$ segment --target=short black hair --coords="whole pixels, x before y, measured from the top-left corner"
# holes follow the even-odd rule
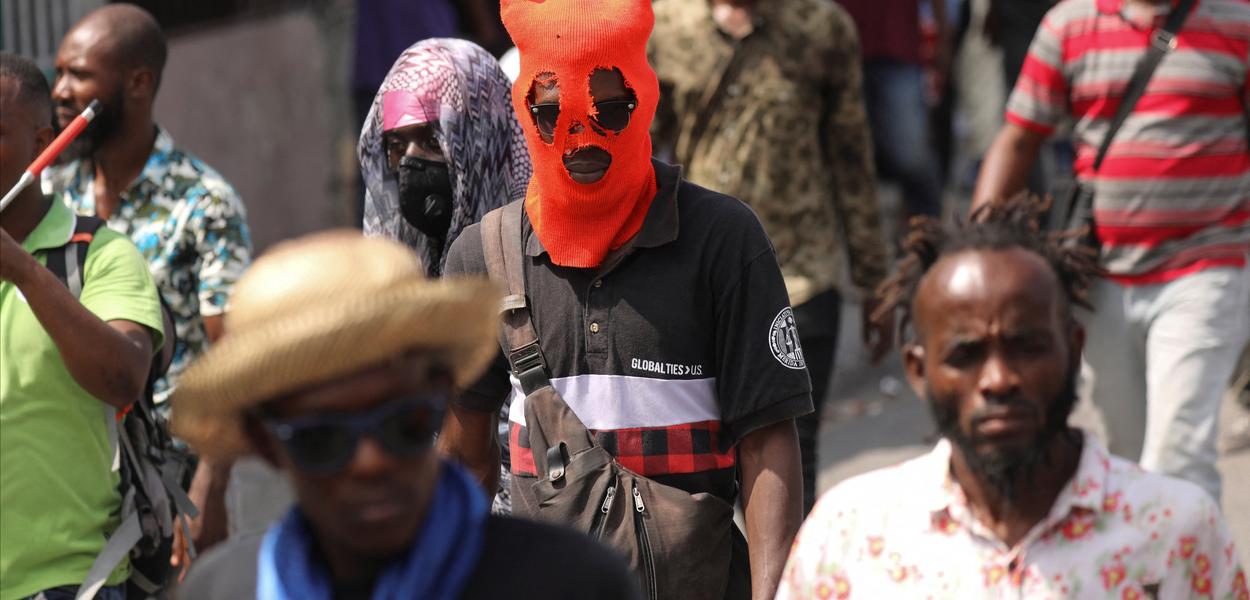
[[[14,79],[18,86],[18,100],[26,104],[35,110],[39,126],[51,125],[53,108],[50,85],[42,71],[28,58],[9,52],[0,52],[0,76]]]
[[[1100,273],[1095,250],[1078,243],[1072,243],[1083,231],[1047,231],[1042,225],[1051,205],[1051,199],[1022,193],[1007,199],[988,203],[973,210],[967,219],[955,218],[945,224],[930,217],[919,217],[912,220],[910,230],[903,242],[903,253],[898,261],[896,273],[882,283],[877,292],[881,303],[873,318],[881,319],[898,311],[901,315],[898,328],[905,333],[910,324],[916,294],[924,276],[942,257],[969,250],[992,250],[1021,249],[1042,257],[1055,275],[1066,298],[1065,309],[1069,311],[1072,305],[1091,308],[1087,296],[1091,278]]]
[[[166,37],[155,19],[148,15],[146,19],[137,19],[126,21],[117,29],[114,38],[118,54],[132,66],[149,68],[153,73],[156,87],[159,87],[167,57],[168,49]]]
[[[154,86],[159,87],[168,54],[167,40],[157,20],[143,7],[128,3],[112,3],[95,10],[82,19],[75,28],[90,23],[99,27],[106,33],[104,44],[116,66],[127,69],[141,67],[151,70],[154,76]]]

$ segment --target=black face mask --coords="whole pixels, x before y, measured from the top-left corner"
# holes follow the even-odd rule
[[[448,166],[444,163],[408,156],[401,158],[396,174],[399,196],[400,211],[407,222],[424,234],[432,238],[445,238],[449,229],[452,216],[452,187]]]

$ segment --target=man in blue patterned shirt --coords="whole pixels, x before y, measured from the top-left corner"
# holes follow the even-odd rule
[[[154,281],[173,313],[177,337],[174,360],[165,378],[156,385],[156,401],[163,404],[186,367],[222,334],[224,314],[232,287],[250,262],[251,244],[244,206],[234,189],[210,166],[175,146],[171,136],[154,122],[153,107],[167,53],[165,38],[152,15],[133,5],[113,4],[90,13],[64,37],[56,58],[56,81],[52,92],[58,125],[63,128],[93,99],[99,99],[104,107],[82,137],[81,158],[45,173],[45,191],[59,193],[79,214],[103,217],[110,228],[128,235],[147,259]],[[229,466],[201,464],[191,491],[194,498],[208,516],[192,528],[195,541],[210,543],[224,532],[224,506],[211,506],[223,502]]]

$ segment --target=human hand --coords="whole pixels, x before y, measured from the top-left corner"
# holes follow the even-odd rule
[[[881,304],[876,298],[868,298],[863,301],[862,306],[861,322],[862,340],[869,353],[871,364],[878,365],[894,345],[894,313],[885,314],[880,320],[875,320],[871,317]]]

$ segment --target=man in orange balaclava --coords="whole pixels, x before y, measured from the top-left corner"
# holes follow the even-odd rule
[[[653,21],[648,3],[618,1],[598,4],[592,10],[573,2],[504,2],[504,21],[520,53],[520,69],[512,100],[524,127],[527,143],[535,167],[526,198],[526,210],[539,237],[558,266],[596,267],[610,250],[621,246],[638,232],[657,189],[649,130],[659,98],[658,79],[647,62],[646,47]]]
[[[482,274],[490,264],[520,265],[524,283],[523,303],[514,289],[505,334],[516,335],[518,321],[531,320],[539,343],[521,347],[505,340],[505,353],[482,379],[461,392],[444,425],[439,447],[472,469],[493,493],[499,457],[493,417],[508,399],[513,508],[517,515],[572,523],[625,553],[650,598],[714,599],[772,598],[801,517],[802,481],[794,419],[811,411],[811,388],[793,314],[775,254],[757,218],[742,202],[683,181],[680,168],[652,160],[649,130],[658,101],[658,83],[645,55],[654,19],[649,0],[503,0],[501,17],[520,53],[520,72],[512,96],[535,169],[524,202],[501,208],[503,227],[488,219],[465,230],[449,251],[445,274]],[[587,472],[587,457],[609,455],[612,483],[591,489]],[[579,431],[594,443],[590,449],[553,444],[553,432]],[[732,506],[741,496],[751,547],[732,523]]]

